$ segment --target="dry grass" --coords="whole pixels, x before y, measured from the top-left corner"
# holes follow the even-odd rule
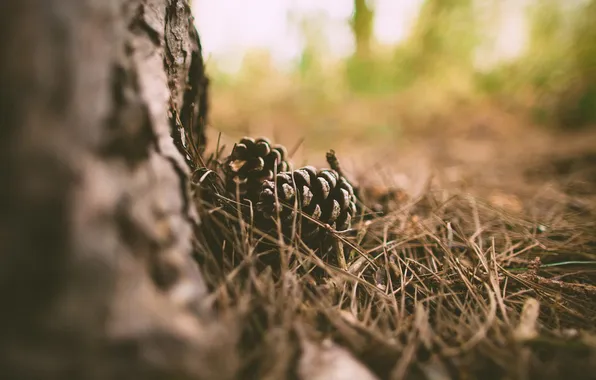
[[[377,201],[365,187],[360,189],[364,201],[361,216],[349,231],[327,231],[335,243],[333,253],[340,259],[331,261],[306,247],[297,235],[284,238],[264,234],[250,223],[251,208],[242,207],[218,185],[222,148],[206,163],[198,164],[193,183],[202,223],[196,239],[197,257],[212,291],[212,301],[220,312],[234,317],[242,333],[238,348],[243,364],[242,379],[274,379],[297,378],[297,364],[301,354],[300,336],[304,334],[315,340],[329,338],[344,347],[382,379],[422,378],[426,379],[473,378],[516,379],[537,378],[590,378],[596,371],[596,238],[594,221],[562,207],[539,213],[529,211],[544,207],[542,198],[536,197],[524,202],[524,212],[514,215],[461,191],[430,188],[416,199],[402,198],[382,215],[373,214],[369,207]],[[531,218],[519,215],[543,215]]]

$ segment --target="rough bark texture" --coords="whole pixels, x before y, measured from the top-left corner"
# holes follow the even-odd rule
[[[0,369],[0,378],[47,379],[185,379],[231,378],[236,364],[230,354],[231,333],[221,333],[203,301],[206,290],[199,269],[191,259],[193,228],[199,221],[189,199],[188,168],[181,151],[181,125],[192,126],[195,141],[204,141],[202,132],[206,116],[206,86],[198,36],[192,24],[189,6],[182,0],[5,0],[0,3],[0,193]]]

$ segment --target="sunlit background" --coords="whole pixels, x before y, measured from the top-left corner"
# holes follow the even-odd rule
[[[540,128],[544,130],[575,130],[595,125],[596,116],[596,0],[193,0],[194,11],[211,80],[211,140],[230,142],[242,135],[265,135],[290,147],[298,146],[295,156],[304,161],[322,157],[321,152],[332,147],[346,156],[371,157],[389,157],[391,152],[403,152],[417,139],[436,156],[449,149],[462,156],[462,146],[443,143],[453,135],[494,132],[516,136],[512,131]],[[470,155],[488,160],[495,158],[475,144],[463,150]]]
[[[355,44],[350,22],[355,6],[351,0],[281,0],[277,1],[259,0],[248,2],[237,0],[223,0],[217,1],[195,0],[196,23],[201,33],[205,57],[211,59],[222,71],[232,74],[239,72],[244,54],[255,49],[268,49],[275,66],[281,69],[290,70],[298,63],[303,52],[308,47],[307,24],[317,29],[317,36],[326,47],[326,59],[345,59],[354,53]],[[490,56],[490,63],[483,60],[482,64],[492,64],[519,56],[527,41],[527,21],[524,14],[531,0],[501,0],[479,5],[476,13],[490,23],[485,30],[495,39],[490,47],[485,47],[484,56]],[[368,2],[374,9],[372,28],[373,37],[376,43],[391,46],[403,42],[411,32],[420,13],[424,0],[378,0]]]

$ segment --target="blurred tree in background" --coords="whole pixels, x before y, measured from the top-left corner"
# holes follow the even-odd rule
[[[403,48],[408,49],[413,56],[413,62],[418,76],[424,76],[454,68],[460,71],[469,72],[473,70],[473,56],[478,43],[476,28],[476,20],[477,16],[473,10],[473,0],[428,0],[423,3],[420,15],[410,37]]]
[[[374,11],[369,1],[365,0],[354,0],[354,9],[353,16],[351,20],[351,26],[355,39],[355,55],[366,60],[370,55],[370,47],[373,36],[373,31]]]
[[[357,91],[367,91],[375,88],[376,79],[377,67],[376,60],[372,57],[371,46],[373,39],[373,34],[374,12],[371,2],[366,0],[354,0],[353,13],[350,22],[350,26],[354,37],[355,45],[354,53],[347,59],[347,78],[351,88]]]
[[[545,124],[565,128],[579,128],[596,122],[596,78],[594,74],[596,66],[596,27],[593,21],[596,16],[596,1],[578,1],[542,0],[531,4],[528,10],[529,38],[525,51],[517,60],[494,68],[490,71],[477,76],[478,88],[501,100],[505,99],[511,105],[528,109],[535,121]]]
[[[473,69],[473,59],[475,50],[479,42],[476,24],[477,17],[472,0],[426,0],[422,5],[419,16],[406,41],[394,47],[382,47],[371,54],[370,49],[374,14],[370,6],[363,0],[356,0],[352,25],[356,47],[354,55],[348,59],[348,79],[352,89],[357,92],[387,93],[397,91],[413,84],[416,80],[433,81],[440,81],[445,85],[454,78],[461,83],[462,77],[458,73],[469,74]],[[381,49],[392,51],[392,54],[385,54]]]
[[[387,131],[428,126],[434,113],[444,119],[459,114],[458,108],[463,104],[482,112],[483,107],[491,107],[492,111],[512,113],[531,122],[561,128],[579,128],[596,124],[596,0],[527,0],[523,2],[492,0],[421,0],[417,15],[408,26],[405,37],[394,43],[381,43],[375,34],[375,23],[379,15],[383,16],[379,2],[372,0],[353,0],[351,15],[343,21],[352,35],[353,47],[351,54],[333,58],[329,52],[338,42],[328,33],[329,15],[322,11],[303,12],[294,22],[298,25],[303,42],[302,53],[291,71],[279,69],[269,60],[248,59],[240,73],[228,76],[218,73],[216,61],[211,64],[215,88],[214,97],[223,94],[216,89],[225,87],[228,109],[243,108],[248,113],[266,109],[267,115],[254,120],[269,119],[273,123],[280,119],[295,121],[306,136],[335,136],[339,124],[344,132],[367,130],[386,137]],[[501,57],[494,41],[498,36],[508,44],[520,44],[521,52]],[[266,96],[255,94],[255,89],[263,89],[270,85],[277,87],[268,103],[253,103]],[[218,126],[221,130],[239,129],[227,126],[222,117]],[[513,25],[512,18],[517,18],[523,24],[519,31]],[[253,120],[252,116],[246,114],[244,120]],[[280,115],[270,118],[275,109]]]
[[[570,108],[564,107],[563,117],[561,121],[564,125],[570,127],[583,125],[596,122],[596,28],[595,24],[596,16],[596,1],[592,0],[579,12],[573,36],[572,47],[573,45],[572,57],[574,64],[573,70],[578,74],[575,78],[571,78],[569,88],[574,95],[566,99],[571,99],[573,103]]]

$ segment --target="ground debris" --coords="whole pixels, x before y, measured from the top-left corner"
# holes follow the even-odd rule
[[[325,340],[319,344],[304,337],[301,340],[302,355],[298,364],[297,372],[299,380],[379,380],[376,376],[353,356],[350,352],[334,343],[330,340]]]

